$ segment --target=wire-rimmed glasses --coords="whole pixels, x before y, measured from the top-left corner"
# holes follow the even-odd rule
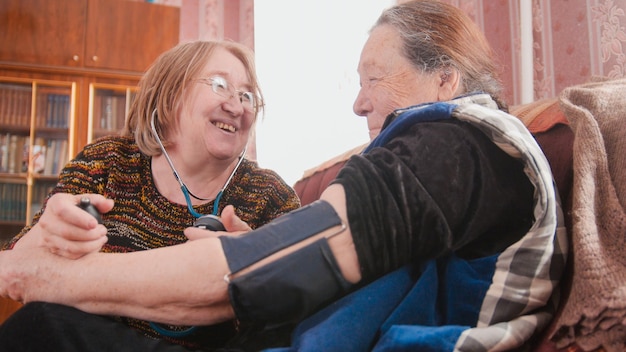
[[[224,77],[218,76],[212,76],[207,78],[200,78],[196,80],[200,82],[209,85],[213,91],[213,92],[222,97],[229,99],[237,95],[244,109],[250,112],[255,112],[256,106],[256,97],[254,93],[247,91],[242,91],[234,89]]]

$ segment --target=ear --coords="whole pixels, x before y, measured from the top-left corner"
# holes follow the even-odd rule
[[[447,101],[452,99],[459,95],[459,91],[461,84],[460,79],[460,75],[457,69],[449,67],[441,70],[439,76],[438,101]]]

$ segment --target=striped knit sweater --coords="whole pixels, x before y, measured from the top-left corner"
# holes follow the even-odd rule
[[[114,209],[103,215],[103,221],[108,231],[108,241],[101,251],[108,252],[127,252],[180,244],[187,240],[182,231],[193,224],[194,219],[185,205],[173,203],[161,195],[156,188],[151,170],[151,158],[141,153],[131,137],[110,136],[102,138],[87,146],[62,170],[58,183],[50,195],[60,192],[76,194],[87,193],[99,193],[115,201]],[[273,171],[260,168],[255,162],[244,160],[220,200],[219,211],[228,204],[233,205],[238,216],[254,229],[289,211],[299,207],[300,203],[296,193]],[[217,347],[234,334],[234,327],[232,323],[201,330],[189,337],[174,342],[196,348],[201,347],[208,348]],[[126,323],[153,337],[163,337],[149,327],[147,322],[123,318]],[[32,225],[26,227],[5,246],[9,248],[38,221],[46,206],[45,201],[43,207],[34,217]],[[213,205],[213,201],[193,208],[201,214],[212,214]]]

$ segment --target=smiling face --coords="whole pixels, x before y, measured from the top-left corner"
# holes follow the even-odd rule
[[[190,82],[183,98],[183,103],[178,110],[179,117],[177,133],[172,137],[177,150],[182,151],[187,155],[193,155],[201,160],[212,160],[229,161],[235,159],[241,154],[249,139],[250,133],[255,121],[255,112],[247,108],[237,92],[247,92],[251,90],[250,83],[244,64],[231,53],[223,48],[216,48],[196,78]],[[227,94],[222,90],[224,82],[228,85],[228,90],[233,94]],[[214,86],[212,82],[217,82],[221,84]]]
[[[373,29],[362,51],[358,68],[361,87],[353,106],[353,110],[357,115],[366,117],[370,139],[374,138],[378,135],[387,115],[396,109],[427,102],[431,102],[452,99],[450,92],[446,93],[450,88],[442,78],[440,72],[426,73],[419,71],[402,53],[402,43],[397,31],[391,25],[380,25]]]

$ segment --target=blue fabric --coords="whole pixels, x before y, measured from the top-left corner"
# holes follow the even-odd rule
[[[420,278],[381,327],[381,337],[374,350],[379,351],[391,350],[396,351],[452,351],[459,336],[465,329],[475,326],[485,293],[489,287],[495,267],[496,256],[467,261],[453,256],[429,262]]]
[[[266,350],[274,352],[299,351],[405,351],[452,351],[458,337],[465,329],[475,326],[484,296],[491,282],[497,256],[493,256],[469,261],[452,256],[428,262],[416,280],[411,267],[404,267],[383,277],[326,308],[301,323],[294,332],[292,340],[292,347]]]
[[[436,261],[429,261],[419,279],[413,285],[410,291],[382,327],[383,332],[393,325],[402,325],[409,324],[413,325],[436,326],[446,324],[470,326],[474,326],[478,318],[478,313],[485,294],[491,282],[497,256],[493,256],[467,261],[453,256],[442,258]]]
[[[373,344],[378,333],[379,328],[392,311],[409,291],[413,282],[409,268],[402,268],[383,277],[371,284],[339,300],[300,323],[293,333],[293,342],[292,347],[267,350],[272,352],[285,351],[360,351],[369,350]]]
[[[419,326],[404,325],[400,326],[393,326],[381,339],[373,351],[377,352],[388,351],[400,352],[402,351],[413,352],[417,351],[424,352],[452,351],[459,336],[468,327],[456,326],[447,326],[437,327]]]
[[[451,118],[451,113],[458,105],[444,102],[440,102],[436,103],[429,103],[422,106],[418,105],[404,109],[398,110],[393,114],[399,114],[389,125],[384,127],[380,134],[373,140],[363,152],[366,153],[372,149],[386,144],[400,132],[418,122],[424,122],[442,120]]]

